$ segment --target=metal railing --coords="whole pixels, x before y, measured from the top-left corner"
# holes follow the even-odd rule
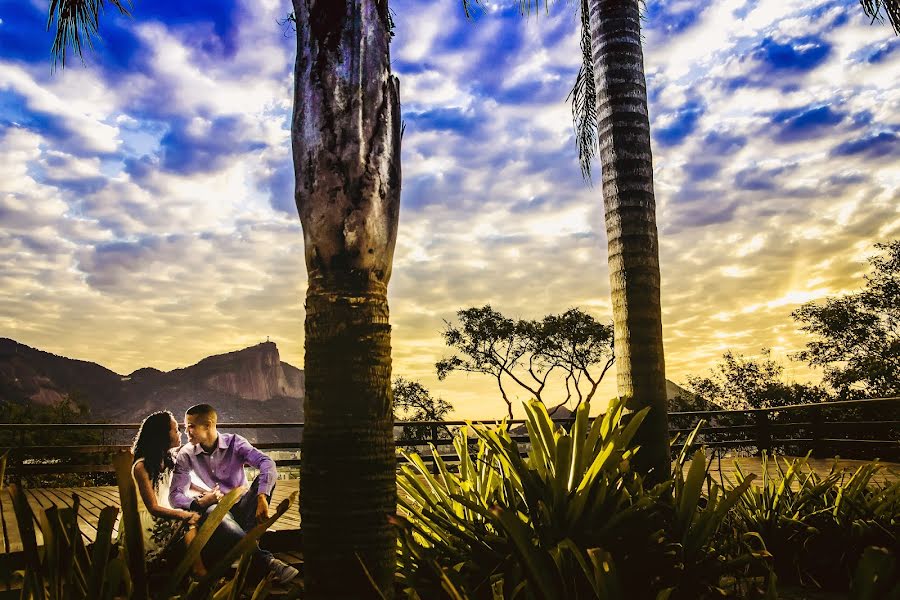
[[[810,451],[813,456],[872,459],[900,462],[900,397],[794,405],[770,408],[683,412],[669,412],[670,433],[675,440],[675,447],[702,419],[706,422],[696,442],[708,447],[754,454],[774,450],[784,454],[805,454]],[[135,432],[139,427],[138,423],[0,424],[0,453],[5,446],[11,449],[7,472],[13,476],[50,474],[111,473],[110,461],[113,454],[130,449],[125,432]],[[440,450],[452,446],[452,434],[459,428],[470,423],[494,425],[500,421],[401,421],[395,423],[395,431],[408,425],[418,434],[413,437],[396,436],[396,446],[426,448],[433,443],[442,456],[452,459],[454,455]],[[293,451],[299,453],[303,423],[219,423],[223,431],[286,429],[290,440],[254,443],[259,449]],[[519,442],[528,442],[523,420],[507,420],[513,439]],[[280,467],[294,467],[301,463],[300,457],[277,460]],[[564,427],[572,423],[572,418],[554,420]],[[93,443],[79,443],[79,438],[93,437]],[[55,444],[51,436],[58,436]]]

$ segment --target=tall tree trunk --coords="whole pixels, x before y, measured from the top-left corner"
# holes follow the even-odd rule
[[[395,565],[396,539],[387,517],[396,511],[395,454],[392,419],[390,333],[387,293],[398,224],[400,193],[400,116],[398,80],[391,75],[389,55],[389,20],[387,0],[293,0],[298,34],[292,136],[297,205],[303,227],[309,284],[306,300],[305,347],[306,388],[300,500],[307,598],[369,598],[378,596],[368,576],[385,596],[391,597]]]
[[[651,482],[668,478],[670,466],[668,438],[665,372],[661,318],[659,258],[646,87],[640,33],[639,0],[590,0],[590,19],[593,61],[597,98],[601,168],[613,313],[618,392],[626,401],[629,411],[652,407],[633,442],[641,447],[635,460],[636,468],[649,476]]]

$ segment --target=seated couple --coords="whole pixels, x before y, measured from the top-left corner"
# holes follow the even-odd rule
[[[186,543],[190,544],[196,534],[196,529],[214,509],[223,495],[236,488],[242,488],[246,491],[221,522],[201,552],[201,562],[194,566],[194,575],[205,575],[204,565],[215,565],[244,537],[245,533],[269,517],[268,506],[277,477],[275,462],[239,435],[217,432],[217,412],[209,404],[199,404],[188,409],[185,415],[185,427],[189,442],[182,445],[178,423],[169,411],[161,411],[150,415],[142,423],[133,445],[134,462],[132,472],[140,494],[142,527],[145,533],[145,548],[152,552],[160,550],[181,528],[181,521],[187,522]],[[257,544],[252,554],[249,577],[257,581],[270,572],[278,583],[287,583],[299,573],[295,568],[277,559]],[[243,466],[247,464],[259,470],[259,474],[248,488]]]

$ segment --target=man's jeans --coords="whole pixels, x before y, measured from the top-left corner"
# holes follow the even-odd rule
[[[202,560],[207,567],[211,567],[224,558],[226,554],[244,538],[245,534],[257,525],[256,516],[259,477],[257,476],[250,488],[235,505],[231,508],[204,547],[201,553]],[[248,577],[254,581],[261,579],[267,572],[269,563],[273,557],[272,553],[259,547],[257,542],[252,553]],[[209,507],[201,519],[200,526],[206,518],[215,508],[215,504]],[[267,496],[267,500],[271,503],[271,491]]]

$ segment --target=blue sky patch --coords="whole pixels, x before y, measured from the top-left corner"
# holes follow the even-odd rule
[[[671,122],[664,126],[652,129],[652,134],[655,140],[664,146],[674,146],[680,144],[688,136],[694,132],[705,109],[699,101],[689,101],[675,111],[675,115]]]
[[[823,135],[828,129],[842,122],[845,118],[845,114],[834,110],[829,106],[809,106],[778,111],[772,114],[772,123],[779,128],[774,137],[780,141],[789,142],[795,142]]]
[[[832,150],[832,155],[837,156],[847,156],[862,155],[868,158],[878,158],[886,156],[900,154],[900,140],[897,133],[893,131],[884,131],[861,138],[845,142],[838,145]]]
[[[801,72],[810,71],[821,65],[829,56],[831,49],[831,45],[823,39],[813,36],[805,36],[782,42],[776,41],[770,37],[765,38],[757,47],[753,54],[754,58],[761,62],[767,69],[775,72],[786,71],[797,71]]]

